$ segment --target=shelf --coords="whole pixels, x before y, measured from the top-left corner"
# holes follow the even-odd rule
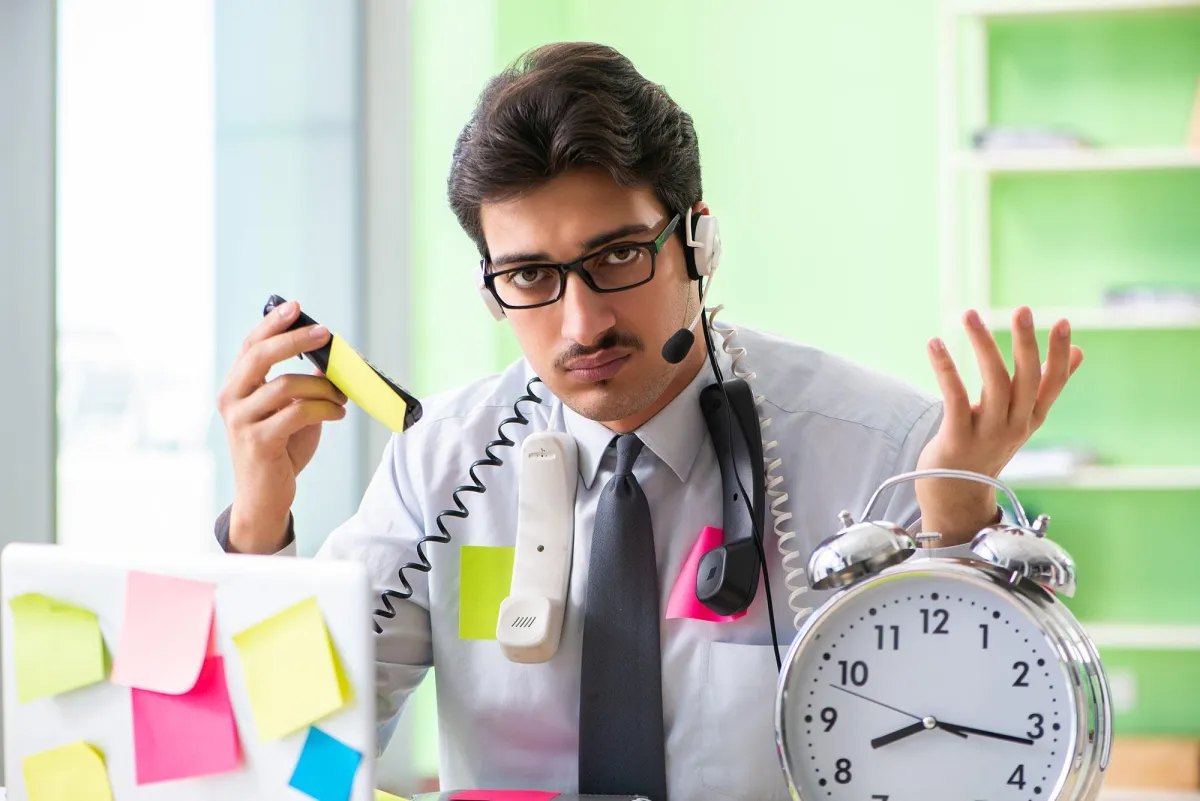
[[[1200,626],[1177,625],[1092,623],[1080,621],[1097,648],[1155,650],[1200,650]]]
[[[1040,16],[1081,13],[1134,12],[1193,8],[1200,7],[1200,0],[965,0],[952,5],[950,12],[959,16],[998,17]]]
[[[1129,330],[1200,329],[1200,308],[1185,306],[1164,305],[1159,308],[1149,304],[1141,306],[1118,307],[1032,308],[1035,325],[1044,331],[1060,319],[1068,319],[1073,331],[1086,330],[1116,331]],[[982,315],[987,325],[993,330],[1011,331],[1013,309],[997,308],[983,311]],[[959,321],[955,320],[954,325],[959,326]]]
[[[1147,170],[1200,169],[1200,148],[1123,149],[1085,148],[1049,148],[1041,148],[983,151],[966,151],[959,153],[956,162],[959,168],[990,174],[1095,171],[1128,171]]]
[[[1048,488],[1067,488],[1105,490],[1175,490],[1200,489],[1200,467],[1182,466],[1149,467],[1145,466],[1085,466],[1066,476],[1030,477],[1005,477],[1002,471],[1000,479],[1015,489]]]
[[[1200,791],[1144,788],[1105,787],[1098,793],[1098,801],[1200,801]]]

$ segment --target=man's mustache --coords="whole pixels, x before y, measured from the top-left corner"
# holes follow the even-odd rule
[[[575,359],[586,357],[605,350],[620,347],[628,348],[632,350],[639,351],[643,349],[643,344],[640,338],[633,334],[614,331],[608,331],[594,346],[586,347],[574,342],[556,358],[555,364],[556,368],[565,370],[567,363]]]

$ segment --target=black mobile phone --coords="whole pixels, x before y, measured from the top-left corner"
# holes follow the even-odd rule
[[[321,370],[323,374],[349,398],[382,423],[398,433],[405,431],[422,417],[422,406],[417,399],[368,362],[335,333],[331,333],[330,341],[320,348],[305,352],[301,355]],[[301,311],[288,330],[317,325],[313,318]],[[287,301],[280,296],[272,293],[262,310],[265,316]]]

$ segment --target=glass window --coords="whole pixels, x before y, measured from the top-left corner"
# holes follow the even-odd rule
[[[58,205],[57,324],[59,372],[58,541],[69,545],[173,549],[196,546],[211,533],[215,463],[207,434],[214,417],[214,279],[213,12],[211,0],[104,0],[62,0],[58,5]]]

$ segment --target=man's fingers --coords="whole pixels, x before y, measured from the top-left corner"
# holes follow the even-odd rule
[[[258,343],[284,331],[295,321],[299,312],[299,304],[295,301],[288,301],[275,308],[272,312],[264,315],[247,337],[243,341],[240,351],[239,356],[243,355]]]
[[[1022,425],[1028,422],[1037,399],[1042,378],[1041,359],[1035,332],[1032,314],[1028,307],[1022,307],[1015,312],[1013,320],[1013,352],[1014,370],[1011,384],[1010,403],[1008,413],[1008,420],[1010,424]]]
[[[294,402],[286,408],[255,425],[256,432],[255,436],[266,442],[285,442],[294,434],[304,428],[321,422],[340,420],[345,416],[346,410],[343,405],[321,400],[304,400]]]
[[[1010,376],[999,347],[977,312],[973,310],[965,314],[964,321],[977,361],[982,379],[981,408],[980,423],[985,428],[995,428],[1007,424],[1011,390]]]
[[[939,339],[935,338],[928,343],[929,356],[944,403],[943,425],[949,430],[970,428],[971,412],[969,396],[955,364],[944,343]]]
[[[1064,320],[1054,326],[1050,334],[1051,346],[1043,371],[1043,375],[1032,417],[1035,428],[1040,426],[1046,418],[1050,408],[1057,399],[1070,377],[1083,361],[1083,353],[1081,349],[1070,344],[1070,330],[1068,322]]]
[[[263,384],[269,371],[274,365],[308,351],[316,350],[328,342],[330,334],[323,326],[307,326],[291,331],[286,331],[255,343],[240,357],[233,369],[227,382],[227,390],[237,399],[247,397]]]
[[[325,378],[312,375],[288,374],[279,376],[261,386],[240,404],[236,413],[237,421],[244,423],[256,423],[297,401],[312,400],[320,400],[342,405],[348,400],[334,385]]]

